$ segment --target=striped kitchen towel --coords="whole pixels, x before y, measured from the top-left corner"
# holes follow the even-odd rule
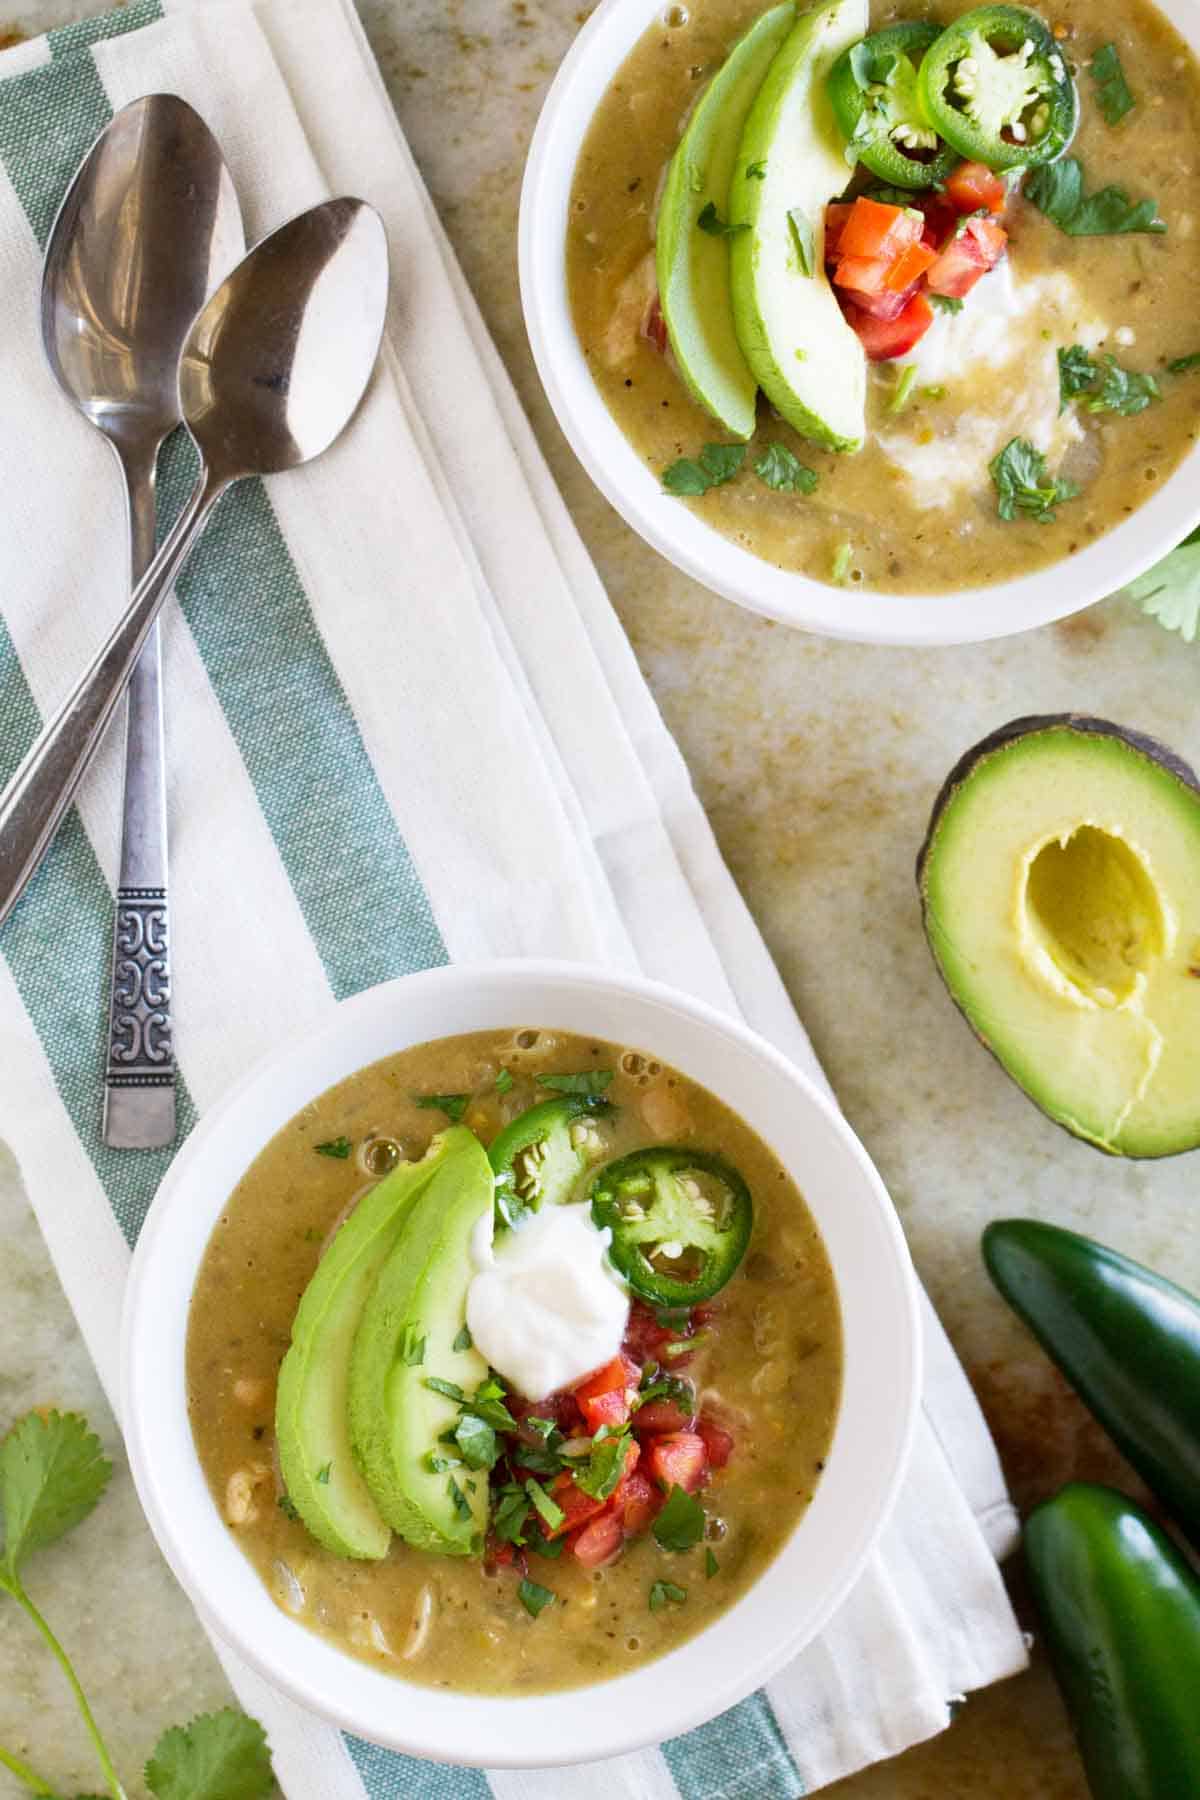
[[[395,257],[393,310],[380,373],[350,433],[312,468],[237,490],[223,502],[164,619],[181,1133],[259,1056],[368,984],[450,959],[551,954],[647,972],[741,1015],[813,1072],[813,1053],[719,855],[680,760],[549,476],[435,218],[348,0],[134,0],[121,11],[16,48],[0,59],[0,469],[0,780],[7,777],[123,603],[124,544],[116,475],[105,447],[56,392],[43,366],[36,324],[40,250],[70,175],[115,108],[153,89],[182,93],[211,122],[230,160],[252,238],[328,194],[360,192],[381,210]],[[818,1642],[766,1688],[711,1724],[659,1748],[584,1769],[491,1773],[419,1763],[348,1738],[299,1711],[222,1651],[238,1695],[268,1725],[281,1785],[294,1800],[788,1800],[945,1728],[954,1698],[1020,1668],[1025,1651],[996,1568],[1016,1525],[983,1421],[943,1333],[927,1307],[928,1387],[912,1473],[880,1548],[855,1592]],[[38,876],[0,934],[0,1121],[109,1394],[114,1397],[120,1302],[128,1255],[169,1154],[106,1151],[98,1136],[107,968],[118,840],[119,752],[114,732]],[[162,473],[167,512],[189,484],[187,446],[174,444]]]

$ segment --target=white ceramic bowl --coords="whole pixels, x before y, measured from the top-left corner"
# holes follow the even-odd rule
[[[704,1005],[664,987],[569,965],[513,962],[437,969],[380,986],[339,1006],[321,1028],[260,1066],[202,1119],[165,1177],[138,1243],[126,1297],[122,1365],[123,1420],[132,1470],[150,1525],[173,1570],[207,1621],[262,1675],[314,1712],[380,1745],[441,1760],[495,1767],[587,1761],[675,1735],[726,1709],[763,1682],[817,1632],[855,1582],[890,1508],[904,1471],[917,1411],[921,1358],[915,1283],[901,1231],[880,1179],[844,1120],[796,1069],[762,1040]],[[218,1513],[197,1460],[185,1406],[185,1340],[191,1291],[209,1236],[231,1191],[260,1149],[307,1101],[357,1069],[414,1044],[457,1033],[522,1025],[554,1027],[637,1045],[714,1090],[762,1135],[797,1179],[821,1230],[838,1283],[845,1334],[844,1394],[831,1450],[812,1504],[766,1577],[701,1635],[664,1658],[594,1689],[518,1698],[467,1696],[413,1686],[356,1661],[279,1610]]]
[[[594,482],[626,521],[675,566],[716,592],[766,616],[831,637],[884,644],[947,645],[1009,635],[1064,617],[1119,589],[1173,547],[1200,519],[1200,446],[1189,453],[1175,473],[1125,522],[1067,561],[1014,581],[942,595],[881,595],[853,587],[835,587],[780,570],[724,538],[685,505],[669,496],[621,432],[593,380],[571,321],[566,284],[565,245],[572,182],[578,154],[595,111],[618,68],[652,20],[667,11],[667,0],[601,0],[560,66],[541,113],[528,156],[520,209],[520,282],[525,321],[539,374],[563,432]],[[1200,10],[1194,0],[1156,0],[1161,10],[1195,48],[1200,48]]]

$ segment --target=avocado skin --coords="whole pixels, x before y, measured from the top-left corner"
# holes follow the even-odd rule
[[[1200,780],[1187,762],[1155,738],[1093,715],[1070,713],[1021,716],[996,729],[965,752],[949,772],[933,804],[926,833],[916,859],[915,873],[921,907],[923,927],[940,980],[975,1038],[992,1055],[1009,1080],[1014,1079],[985,1034],[976,1026],[949,982],[933,943],[930,925],[926,873],[942,816],[953,797],[989,756],[1024,738],[1051,730],[1068,729],[1083,736],[1099,736],[1115,740],[1158,765],[1200,800]],[[1160,1156],[1180,1153],[1172,1150],[1142,1156],[1081,1135],[1057,1117],[1028,1089],[1018,1083],[1026,1097],[1062,1131],[1110,1155],[1133,1160],[1156,1160]]]

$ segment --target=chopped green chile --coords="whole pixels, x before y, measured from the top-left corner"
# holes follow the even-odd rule
[[[1078,95],[1063,53],[1040,16],[1016,5],[982,6],[961,16],[938,36],[921,63],[918,86],[925,111],[938,133],[961,155],[997,171],[1051,162],[1069,145],[1078,121]]]
[[[610,1256],[634,1292],[658,1306],[693,1306],[715,1295],[735,1273],[745,1253],[753,1223],[753,1202],[741,1174],[721,1157],[681,1146],[664,1146],[635,1151],[600,1169],[590,1188],[593,1223],[612,1232]]]
[[[928,189],[944,181],[959,159],[957,154],[939,134],[929,118],[920,95],[917,75],[921,60],[940,35],[939,26],[923,21],[903,21],[873,34],[844,51],[830,70],[827,85],[837,124],[847,140],[847,161],[858,161],[885,182],[906,190]]]
[[[588,1118],[600,1116],[608,1104],[591,1093],[565,1093],[539,1103],[521,1114],[499,1134],[488,1152],[495,1179],[497,1224],[512,1225],[528,1212],[567,1201],[587,1162],[587,1146],[595,1141],[593,1132],[579,1129]]]

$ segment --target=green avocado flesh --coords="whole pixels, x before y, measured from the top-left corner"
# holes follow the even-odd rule
[[[352,1446],[379,1514],[397,1533],[416,1548],[450,1556],[479,1553],[488,1516],[488,1475],[460,1467],[438,1471],[431,1467],[431,1458],[453,1458],[456,1452],[438,1441],[459,1420],[458,1402],[426,1385],[432,1377],[471,1393],[488,1375],[487,1363],[474,1348],[454,1349],[465,1320],[467,1289],[473,1273],[471,1234],[493,1207],[493,1175],[487,1155],[471,1132],[459,1126],[442,1134],[443,1161],[406,1214],[403,1229],[383,1265],[363,1308],[350,1359],[349,1411]]]
[[[748,440],[755,428],[757,385],[736,340],[731,302],[729,240],[699,228],[700,213],[712,206],[721,222],[728,221],[730,183],[746,117],[772,59],[795,23],[795,5],[789,0],[762,15],[735,46],[698,103],[669,167],[658,215],[656,257],[660,303],[679,370],[692,395],[735,437]]]
[[[918,869],[927,937],[948,989],[980,1038],[1034,1102],[1065,1128],[1113,1154],[1156,1158],[1200,1145],[1200,795],[1192,772],[1154,742],[1102,721],[1062,717],[1015,722],[964,758],[938,801]]]
[[[387,1552],[392,1532],[378,1512],[351,1453],[347,1409],[347,1392],[352,1343],[369,1291],[399,1237],[411,1207],[449,1155],[446,1135],[434,1141],[423,1160],[398,1166],[359,1202],[327,1247],[303,1295],[293,1323],[291,1345],[281,1365],[276,1400],[276,1429],[282,1479],[287,1493],[311,1535],[337,1555],[380,1560]]]
[[[730,223],[747,226],[730,237],[731,288],[736,336],[754,378],[782,417],[803,435],[833,450],[850,452],[861,450],[865,435],[866,358],[858,338],[843,317],[824,270],[825,208],[847,185],[850,174],[827,90],[827,76],[838,56],[868,32],[868,0],[830,0],[800,17],[770,67],[745,124],[730,191]]]

